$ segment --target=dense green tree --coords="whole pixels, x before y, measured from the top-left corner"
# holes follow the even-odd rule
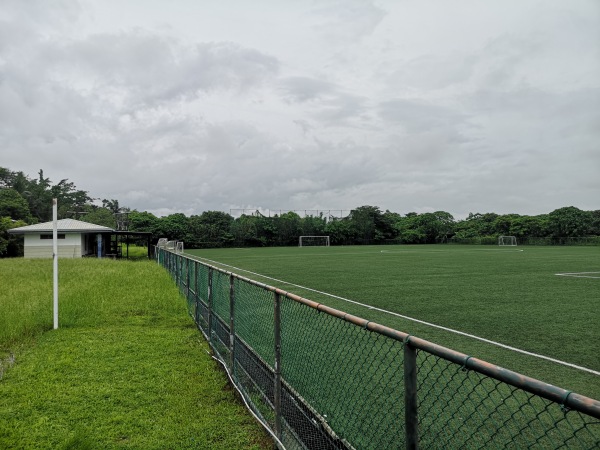
[[[283,214],[278,217],[273,218],[273,220],[276,230],[278,244],[283,245],[294,245],[298,243],[298,238],[301,234],[302,229],[301,224],[302,220],[297,213],[291,211]]]
[[[23,240],[22,236],[12,235],[8,233],[9,229],[15,228],[27,225],[23,220],[14,220],[9,217],[0,217],[0,257],[8,257],[23,256]]]
[[[492,225],[493,234],[502,235],[507,236],[505,235],[510,235],[510,231],[513,221],[517,220],[520,216],[516,214],[506,214],[497,216]]]
[[[230,215],[220,211],[207,211],[198,216],[194,215],[189,218],[189,230],[185,242],[189,247],[200,248],[209,246],[212,247],[218,247],[229,246],[235,238],[231,232],[231,228],[234,218]]]
[[[89,208],[89,212],[84,215],[82,220],[86,222],[92,223],[98,225],[105,226],[114,229],[116,228],[115,218],[114,214],[109,209],[102,207],[95,207],[93,208]]]
[[[591,235],[600,236],[600,210],[596,210],[594,211],[590,211],[590,225],[589,234]]]
[[[280,245],[280,242],[278,240],[277,230],[274,218],[266,217],[262,215],[258,215],[256,218],[256,226],[259,243],[259,245],[263,246],[276,245]]]
[[[21,220],[30,223],[32,219],[29,209],[28,203],[16,190],[9,188],[2,188],[0,191],[0,217],[8,217],[14,220]]]
[[[511,222],[509,231],[505,235],[515,236],[519,241],[527,237],[544,237],[548,235],[548,215],[540,215],[538,216],[516,216]]]
[[[31,180],[21,172],[13,172],[5,168],[0,168],[0,186],[11,188],[17,192],[27,201],[29,210],[31,215],[35,221],[44,222],[52,219],[52,199],[56,198],[58,202],[58,214],[59,218],[64,218],[72,216],[82,212],[90,205],[92,200],[86,191],[78,190],[72,182],[64,179],[53,185],[50,179],[44,176],[43,170],[39,171],[37,179]]]
[[[368,241],[383,238],[377,227],[377,224],[382,222],[382,213],[379,207],[366,205],[352,210],[348,219],[350,220],[353,237],[359,241]]]
[[[432,229],[430,235],[430,236],[434,236],[434,242],[447,242],[448,239],[454,235],[455,222],[454,217],[450,213],[443,211],[437,211],[432,213],[433,217]]]
[[[93,199],[88,194],[86,191],[78,190],[73,182],[69,182],[66,178],[56,184],[50,187],[50,198],[57,198],[58,208],[58,214],[59,218],[67,218],[82,212],[86,209],[86,206],[90,205]],[[47,219],[50,220],[51,216]]]
[[[455,237],[461,239],[468,239],[476,237],[497,237],[499,233],[496,230],[495,224],[499,215],[495,213],[483,213],[485,214],[477,213],[469,213],[468,217],[463,221],[456,224],[456,229]]]
[[[237,242],[241,245],[257,246],[261,243],[258,233],[257,221],[258,217],[246,215],[243,215],[236,219],[232,225],[231,230],[235,240]]]
[[[322,213],[318,216],[307,216],[302,219],[300,223],[301,231],[300,229],[300,234],[306,236],[319,236],[326,235],[326,231],[327,222]]]
[[[377,218],[376,223],[376,227],[382,239],[395,239],[398,235],[397,231],[396,224],[402,217],[400,214],[396,213],[386,210],[382,215]]]
[[[158,228],[158,224],[160,219],[153,214],[146,211],[141,212],[134,210],[129,213],[129,229],[132,231],[148,232],[155,233]]]
[[[554,237],[578,237],[587,235],[593,222],[593,218],[591,213],[572,206],[568,206],[552,211],[548,216],[548,225],[551,232]]]
[[[38,179],[30,182],[23,194],[29,203],[32,216],[40,222],[45,222],[52,219],[52,194],[50,190],[51,186],[51,182],[49,178],[45,178],[44,175],[43,170],[40,170]]]
[[[424,233],[419,226],[418,219],[418,214],[415,212],[409,212],[403,217],[399,217],[394,224],[394,229],[395,227],[397,237],[401,243],[410,244],[422,243],[425,239]]]
[[[189,220],[183,213],[175,213],[159,219],[156,231],[159,236],[169,239],[169,240],[184,241],[188,232]]]
[[[330,236],[330,244],[335,245],[345,244],[352,243],[355,235],[354,234],[350,220],[343,218],[341,219],[332,219],[328,221],[325,230],[325,234]]]
[[[159,228],[160,219],[153,214],[146,211],[142,212],[135,210],[128,213],[129,229],[130,231],[141,232],[147,232],[151,233],[151,242],[156,243],[161,236],[160,226]],[[145,241],[144,239],[139,242],[145,245]]]
[[[400,217],[396,220],[395,227],[397,231],[400,242],[411,244],[445,242],[454,234],[454,230],[455,222],[453,217],[450,213],[443,211],[435,211],[437,212],[419,214],[412,212],[405,215],[405,217]]]

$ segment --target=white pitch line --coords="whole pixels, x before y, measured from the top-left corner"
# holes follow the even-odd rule
[[[449,332],[467,337],[499,347],[530,356],[545,360],[600,376],[600,372],[543,355],[531,352],[514,347],[474,335],[407,316],[370,305],[364,304],[356,301],[332,294],[310,288],[281,280],[223,263],[205,258],[196,256],[196,258],[244,272],[254,275],[280,283],[282,283],[302,289],[341,300],[350,303],[388,314],[411,321]]]
[[[571,277],[582,278],[588,278],[599,279],[600,277],[600,272],[578,272],[574,273],[557,273],[554,275],[559,276]],[[595,276],[586,275],[587,274],[599,274]]]

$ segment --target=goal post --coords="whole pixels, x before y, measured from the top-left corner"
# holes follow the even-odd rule
[[[330,246],[330,240],[329,236],[299,236],[299,247],[318,246]]]
[[[499,236],[498,241],[498,245],[501,246],[517,246],[517,241],[515,236]]]

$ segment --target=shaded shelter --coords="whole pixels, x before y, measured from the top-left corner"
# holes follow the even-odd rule
[[[116,231],[112,228],[73,219],[62,219],[57,221],[58,258],[76,258],[90,256],[119,258],[128,256],[129,245],[133,240],[145,240],[148,250],[148,257],[150,257],[151,248],[150,244],[151,236],[150,232]],[[53,221],[42,223],[15,228],[8,230],[9,234],[22,234],[24,238],[24,258],[51,258],[53,254]],[[122,246],[126,245],[126,252],[123,256]]]

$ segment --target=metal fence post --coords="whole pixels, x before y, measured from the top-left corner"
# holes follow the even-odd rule
[[[281,299],[279,293],[274,293],[274,342],[275,358],[274,377],[274,408],[275,418],[274,431],[278,439],[281,439],[281,424],[282,420],[281,409]]]
[[[199,302],[198,275],[198,271],[199,265],[197,261],[194,261],[194,317],[197,325],[199,326],[200,323],[198,311],[199,311]]]
[[[213,302],[213,291],[212,287],[213,275],[213,268],[211,267],[208,272],[208,296],[207,300],[208,308],[208,336],[209,342],[212,342],[212,332],[213,310],[212,304]]]
[[[232,374],[235,376],[234,364],[235,358],[234,352],[235,342],[235,328],[234,324],[235,312],[235,300],[234,277],[231,273],[229,277],[230,305],[230,324],[229,322],[230,330],[230,365]]]
[[[183,257],[184,256],[179,255],[179,259],[180,263],[179,266],[180,286],[180,290],[184,295],[185,293],[185,289],[184,285],[186,280],[185,281],[184,273],[185,261]]]
[[[419,441],[418,430],[417,380],[417,349],[413,347],[409,344],[410,335],[404,340],[404,385],[405,407],[405,420],[406,450],[417,450]]]
[[[186,258],[186,283],[186,300],[190,299],[189,298],[190,284],[190,260]]]

